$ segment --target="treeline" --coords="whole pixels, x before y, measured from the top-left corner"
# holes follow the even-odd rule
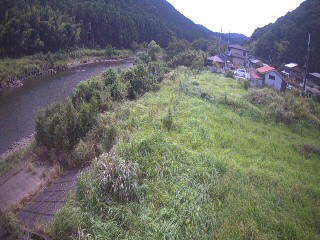
[[[120,47],[129,48],[136,43],[149,42],[153,39],[162,46],[166,46],[173,37],[189,39],[190,41],[200,37],[209,37],[211,32],[199,28],[189,20],[181,15],[175,16],[178,12],[170,5],[165,1],[127,0],[93,0],[89,1],[81,0],[62,0],[58,1],[48,0],[2,0],[0,4],[0,53],[9,55],[14,54],[30,54],[41,51],[46,52],[50,51],[53,52],[63,49],[72,48],[76,46],[85,47],[99,46],[104,48],[108,43],[115,47]],[[172,17],[172,19],[166,19],[166,17]]]
[[[178,39],[185,39],[192,42],[196,39],[203,38],[209,39],[213,35],[220,37],[226,42],[229,38],[224,35],[214,33],[202,26],[195,24],[181,14],[170,4],[164,0],[93,0],[89,1],[83,0],[2,0],[0,3],[0,56],[13,56],[23,54],[31,54],[39,52],[55,52],[59,50],[72,49],[78,47],[99,47],[104,48],[109,44],[117,48],[129,48],[134,47],[138,44],[155,40],[161,47],[166,47],[171,40]],[[245,41],[245,35],[231,35],[231,43],[234,36],[235,41]]]
[[[295,62],[300,64],[300,66],[304,66],[305,58],[307,53],[309,32],[311,36],[309,71],[320,71],[320,44],[319,46],[320,38],[320,1],[316,0],[306,0],[295,10],[278,19],[274,24],[270,24],[264,27],[256,29],[249,41],[249,45],[252,54],[257,56],[277,67],[279,67],[284,63]]]

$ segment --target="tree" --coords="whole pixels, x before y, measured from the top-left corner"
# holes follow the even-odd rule
[[[161,52],[161,48],[153,39],[148,45],[148,53],[151,58],[152,61],[156,61],[157,59],[157,54]]]

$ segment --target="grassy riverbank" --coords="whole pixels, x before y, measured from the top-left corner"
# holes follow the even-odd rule
[[[15,80],[24,80],[26,77],[35,76],[39,74],[46,74],[48,70],[52,69],[56,70],[91,62],[112,59],[118,59],[132,57],[132,53],[128,50],[115,50],[111,49],[112,51],[106,52],[106,50],[101,50],[81,49],[74,51],[70,52],[52,53],[45,54],[41,53],[30,56],[27,56],[19,58],[6,58],[0,59],[0,87],[8,86],[11,82],[14,85]]]
[[[319,106],[308,100],[300,99],[289,94],[284,96],[267,89],[250,91],[245,90],[242,82],[207,73],[195,76],[182,72],[175,72],[170,79],[165,80],[160,91],[145,94],[139,101],[121,103],[113,111],[103,114],[99,122],[100,128],[104,126],[108,135],[97,144],[108,144],[109,135],[116,140],[116,144],[108,155],[102,155],[93,163],[93,170],[83,173],[79,179],[76,195],[56,217],[51,233],[54,238],[63,239],[72,236],[78,239],[319,239],[320,211],[319,205],[320,193],[320,155]],[[98,134],[99,127],[92,134]]]

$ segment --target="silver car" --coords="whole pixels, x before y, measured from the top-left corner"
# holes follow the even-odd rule
[[[234,71],[234,74],[239,77],[243,77],[246,78],[247,74],[246,70],[244,69],[236,69],[238,70]]]

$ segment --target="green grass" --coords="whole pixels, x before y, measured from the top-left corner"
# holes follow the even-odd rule
[[[320,133],[318,125],[309,123],[303,119],[287,125],[266,113],[264,107],[250,103],[242,82],[207,73],[195,77],[181,72],[173,75],[173,80],[166,80],[161,90],[155,93],[148,93],[140,100],[119,105],[112,114],[118,141],[114,147],[110,156],[110,161],[122,163],[134,163],[138,170],[139,183],[135,190],[139,199],[125,202],[117,200],[115,193],[103,190],[102,182],[99,178],[99,164],[94,165],[93,170],[82,174],[78,181],[77,197],[71,203],[74,215],[84,216],[85,220],[79,223],[75,220],[73,226],[68,225],[68,231],[60,232],[57,238],[64,238],[71,235],[75,238],[92,239],[320,239],[320,162],[319,147]],[[66,217],[69,212],[64,210],[56,219],[56,226],[72,220]],[[306,156],[299,151],[306,145],[316,150]],[[319,119],[318,112],[313,116]]]

